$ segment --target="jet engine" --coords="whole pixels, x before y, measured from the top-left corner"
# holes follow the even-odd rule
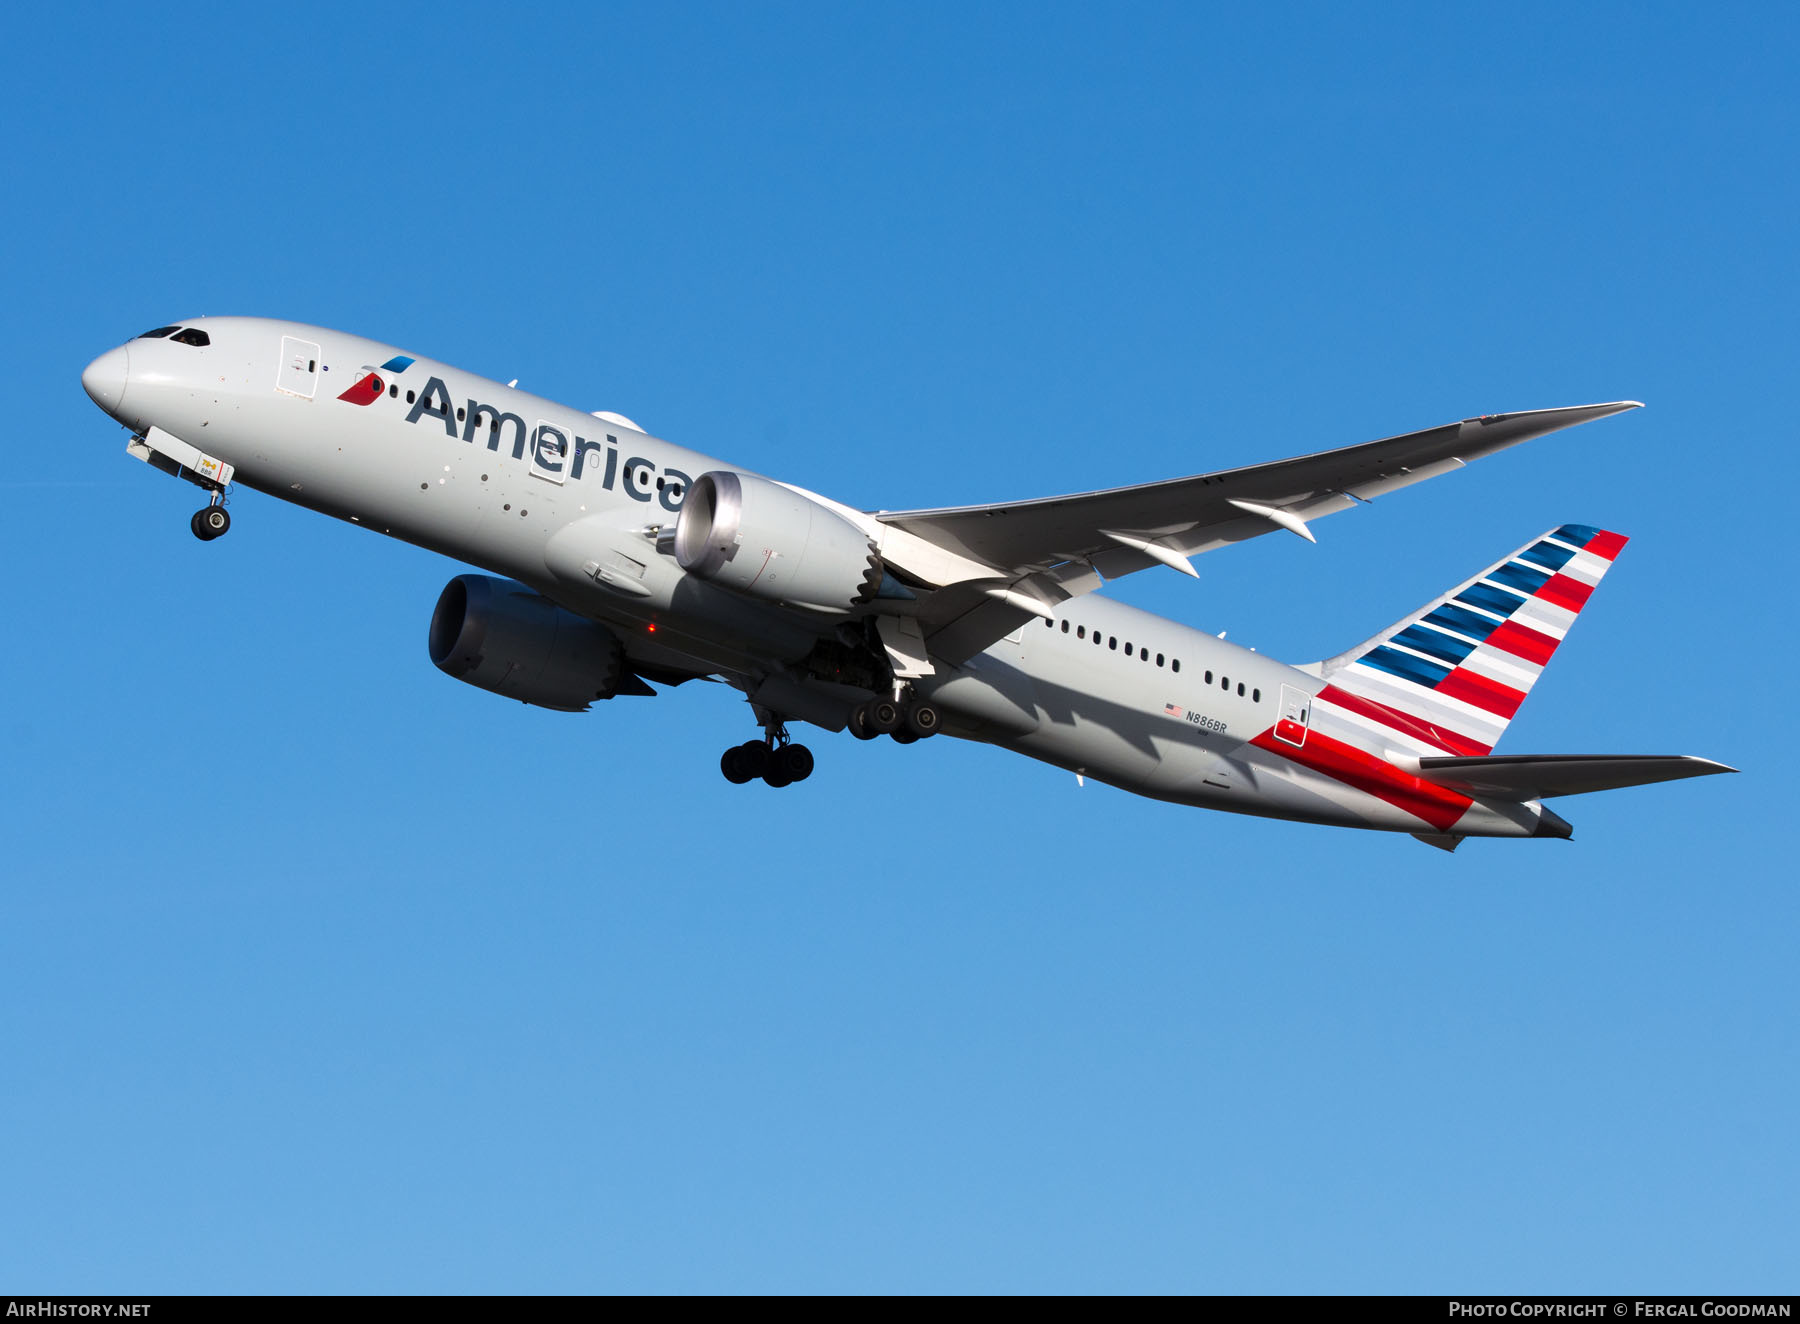
[[[627,673],[621,643],[609,630],[560,607],[522,583],[467,573],[451,580],[439,596],[430,624],[428,644],[431,661],[448,675],[491,692],[546,708],[574,712],[587,710],[593,700],[610,698]]]
[[[873,598],[883,581],[884,567],[866,533],[825,506],[769,479],[730,471],[711,471],[694,480],[683,500],[676,525],[675,549],[678,562],[689,574],[745,595],[781,603],[843,613]]]

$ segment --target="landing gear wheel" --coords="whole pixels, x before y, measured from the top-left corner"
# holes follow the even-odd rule
[[[890,733],[893,740],[897,743],[904,745],[915,743],[921,737],[909,729],[903,727]]]
[[[778,761],[772,759],[761,775],[765,783],[772,788],[781,788],[790,784],[793,779],[783,770]]]
[[[770,762],[770,750],[768,745],[761,741],[750,741],[737,747],[735,751],[740,758],[740,767],[745,771],[745,781],[763,776]]]
[[[769,748],[762,741],[752,741],[726,750],[720,760],[721,771],[727,780],[734,784],[741,785],[762,776],[769,761]]]
[[[769,771],[764,773],[767,780],[769,772],[779,772],[790,784],[806,780],[811,774],[815,765],[814,757],[806,746],[799,744],[789,744],[773,753],[769,761]]]
[[[849,732],[856,738],[865,741],[876,739],[880,734],[869,727],[867,719],[867,704],[860,704],[851,709],[848,725]]]
[[[904,730],[909,732],[916,738],[926,738],[938,732],[940,721],[938,711],[930,704],[923,702],[917,702],[908,706],[905,713]]]
[[[903,712],[899,704],[890,699],[874,699],[863,706],[863,721],[866,728],[877,734],[891,734],[902,726]]]
[[[190,526],[196,537],[204,541],[210,541],[224,535],[230,528],[230,517],[223,505],[211,505],[196,512],[191,519]]]

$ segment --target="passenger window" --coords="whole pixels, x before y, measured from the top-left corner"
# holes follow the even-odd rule
[[[1123,651],[1126,656],[1129,657],[1133,655],[1133,647],[1131,643],[1127,642],[1124,646]]]
[[[1078,639],[1086,639],[1086,634],[1085,625],[1077,626],[1076,634]]]
[[[1118,647],[1118,641],[1116,636],[1109,636],[1108,645],[1109,650],[1116,651]]]
[[[459,423],[465,420],[465,407],[459,406],[456,412],[456,416]]]
[[[1220,680],[1221,688],[1224,690],[1229,691],[1230,687],[1229,679],[1221,675]]]
[[[390,385],[389,390],[390,398],[398,398],[399,393],[397,384],[395,385]]]
[[[210,345],[210,336],[205,332],[194,328],[190,328],[179,332],[170,337],[171,341],[197,347],[204,347]]]
[[[1159,652],[1156,656],[1156,664],[1160,669],[1164,664],[1164,655]]]
[[[1067,634],[1070,630],[1069,620],[1065,619],[1061,623],[1061,632]]]
[[[406,399],[409,404],[415,403],[415,393],[413,390],[409,390],[406,394]]]
[[[171,325],[150,330],[137,337],[147,339],[167,337],[177,330],[178,326]]]
[[[1244,683],[1240,682],[1236,688],[1236,692],[1239,697],[1244,697],[1246,693],[1246,687]]]
[[[1213,681],[1213,673],[1208,669],[1204,674],[1204,683],[1209,686]]]
[[[1252,690],[1252,695],[1251,695],[1253,702],[1260,703],[1260,689],[1258,688]]]
[[[1180,668],[1180,664],[1179,660],[1171,659],[1171,669],[1175,672],[1179,672]]]
[[[1150,652],[1146,649],[1140,649],[1139,655],[1140,659],[1146,663],[1148,663],[1150,659]]]

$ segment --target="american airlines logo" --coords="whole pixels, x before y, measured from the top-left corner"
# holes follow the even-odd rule
[[[361,406],[367,406],[380,397],[386,387],[383,379],[373,369],[369,369],[337,398],[342,401]]]
[[[360,406],[367,406],[380,397],[387,385],[377,370],[365,366],[364,374],[337,399]],[[382,365],[380,371],[388,371],[396,374],[404,372],[415,360],[409,356],[395,355]]]

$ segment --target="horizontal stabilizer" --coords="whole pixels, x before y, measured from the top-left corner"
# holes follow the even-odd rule
[[[1737,772],[1735,768],[1707,759],[1691,756],[1567,755],[1549,756],[1426,757],[1420,759],[1420,778],[1477,797],[1524,801],[1621,788],[1720,773]]]

